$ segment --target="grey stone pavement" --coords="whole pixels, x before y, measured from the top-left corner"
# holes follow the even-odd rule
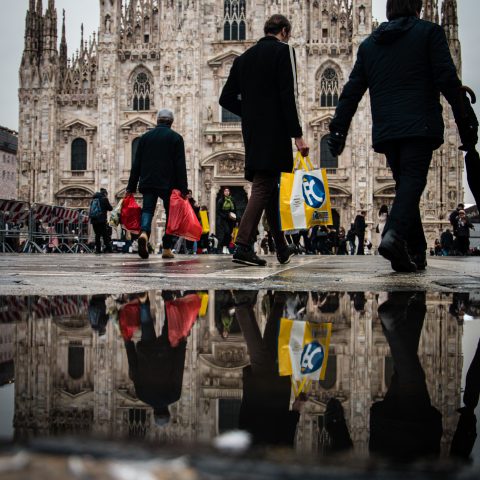
[[[369,291],[424,290],[442,292],[465,292],[480,291],[480,257],[429,257],[427,271],[413,274],[400,274],[392,271],[389,262],[378,256],[297,256],[287,265],[279,265],[274,256],[267,256],[268,267],[248,267],[234,264],[228,255],[179,255],[173,260],[163,260],[160,255],[152,255],[146,261],[133,254],[94,255],[90,254],[0,254],[0,295],[51,295],[132,293],[152,289],[259,289],[337,291]]]

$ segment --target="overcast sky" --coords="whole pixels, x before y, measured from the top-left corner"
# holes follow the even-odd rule
[[[18,73],[23,47],[25,23],[25,15],[28,8],[28,0],[0,0],[0,55],[1,62],[4,67],[0,81],[0,125],[18,130]],[[463,83],[472,87],[478,94],[480,99],[480,67],[478,49],[480,45],[480,30],[479,26],[480,12],[480,0],[457,0],[459,9],[460,37],[462,44],[463,72]],[[80,24],[84,22],[85,39],[99,28],[99,0],[56,0],[56,4],[59,23],[59,37],[62,14],[62,9],[66,9],[66,25],[67,41],[70,55],[78,48],[80,41]],[[385,21],[385,8],[386,0],[373,0],[374,17],[381,21]],[[480,100],[475,107],[478,116],[480,117]],[[48,5],[48,0],[43,0],[44,8]],[[471,197],[468,193],[465,201],[469,202]]]

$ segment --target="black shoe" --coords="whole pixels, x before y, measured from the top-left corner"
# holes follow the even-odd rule
[[[242,246],[241,245],[237,245],[234,252],[233,257],[233,262],[245,265],[254,266],[266,266],[267,262],[263,259],[259,258],[251,248]]]
[[[410,254],[411,259],[415,264],[417,268],[417,270],[425,270],[427,266],[426,252],[422,252],[418,253]]]
[[[138,252],[139,256],[143,259],[147,259],[149,258],[148,243],[148,235],[146,232],[142,232],[138,239]]]
[[[298,254],[298,251],[296,246],[292,244],[290,244],[285,247],[279,251],[277,253],[277,259],[280,264],[287,264],[289,263],[292,256]]]
[[[406,242],[398,236],[396,232],[392,230],[388,230],[383,237],[378,250],[382,256],[391,262],[392,269],[398,272],[416,272],[417,268],[416,264],[412,262],[407,250]]]

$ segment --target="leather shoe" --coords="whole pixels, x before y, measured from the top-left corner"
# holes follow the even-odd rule
[[[236,245],[232,260],[233,262],[245,265],[252,266],[262,266],[260,267],[266,266],[267,262],[256,255],[254,251],[250,247],[246,247],[241,245]]]
[[[378,250],[382,256],[391,262],[392,269],[398,272],[416,272],[417,268],[416,264],[411,259],[408,253],[406,242],[393,230],[388,230],[383,237]]]
[[[416,253],[410,253],[411,260],[416,264],[417,270],[425,270],[427,266],[426,252],[420,252]]]
[[[148,245],[148,235],[146,232],[142,232],[138,239],[138,252],[139,256],[143,259],[147,259],[149,258]]]
[[[280,264],[287,264],[291,261],[290,260],[293,255],[297,255],[298,251],[296,246],[292,244],[290,244],[285,247],[279,251],[277,253],[277,259]]]

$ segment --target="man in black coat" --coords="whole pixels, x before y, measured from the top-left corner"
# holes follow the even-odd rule
[[[107,223],[107,211],[112,211],[113,209],[108,199],[108,193],[105,188],[101,188],[100,191],[95,193],[91,202],[89,216],[95,235],[95,254],[102,254],[101,239],[103,238],[105,253],[112,253],[112,250],[110,234],[110,229]]]
[[[295,144],[304,156],[308,154],[309,147],[304,140],[296,103],[296,68],[293,50],[287,45],[291,32],[291,25],[287,18],[281,15],[274,15],[266,21],[264,28],[265,37],[235,60],[219,101],[221,106],[242,118],[242,130],[245,147],[245,178],[252,182],[252,192],[239,227],[233,261],[241,264],[265,266],[266,261],[258,257],[253,250],[258,225],[264,210],[276,245],[278,261],[283,264],[288,263],[291,257],[296,251],[294,246],[288,246],[280,227],[278,209],[279,179],[281,172],[291,172],[293,167],[293,156],[291,139],[295,137]]]
[[[357,215],[355,219],[354,224],[355,233],[358,239],[357,255],[364,255],[364,245],[365,237],[366,223],[365,218],[367,212],[363,211],[358,215]]]
[[[352,118],[363,95],[369,88],[373,123],[373,146],[376,152],[384,153],[391,168],[396,185],[396,196],[382,236],[379,253],[390,261],[395,271],[412,272],[426,267],[426,243],[420,215],[419,204],[425,185],[433,151],[443,143],[444,127],[440,97],[440,91],[452,107],[463,145],[461,149],[470,150],[477,144],[478,122],[459,80],[449,49],[445,33],[442,26],[418,19],[422,6],[422,0],[387,0],[387,21],[360,45],[356,63],[339,100],[335,116],[331,123],[329,144],[333,154],[338,155],[342,153]]]
[[[143,258],[148,258],[149,254],[147,245],[151,230],[151,225],[158,198],[162,199],[166,215],[166,226],[168,222],[170,196],[173,189],[179,189],[183,195],[187,195],[188,187],[186,167],[184,141],[181,135],[170,128],[174,119],[172,111],[165,109],[158,111],[157,120],[157,127],[145,133],[141,138],[139,142],[126,191],[128,193],[136,193],[138,183],[139,190],[143,195],[143,202],[141,220],[141,232],[138,242],[139,255]],[[174,258],[172,251],[173,243],[172,236],[164,234],[162,241],[163,250],[162,258]]]

